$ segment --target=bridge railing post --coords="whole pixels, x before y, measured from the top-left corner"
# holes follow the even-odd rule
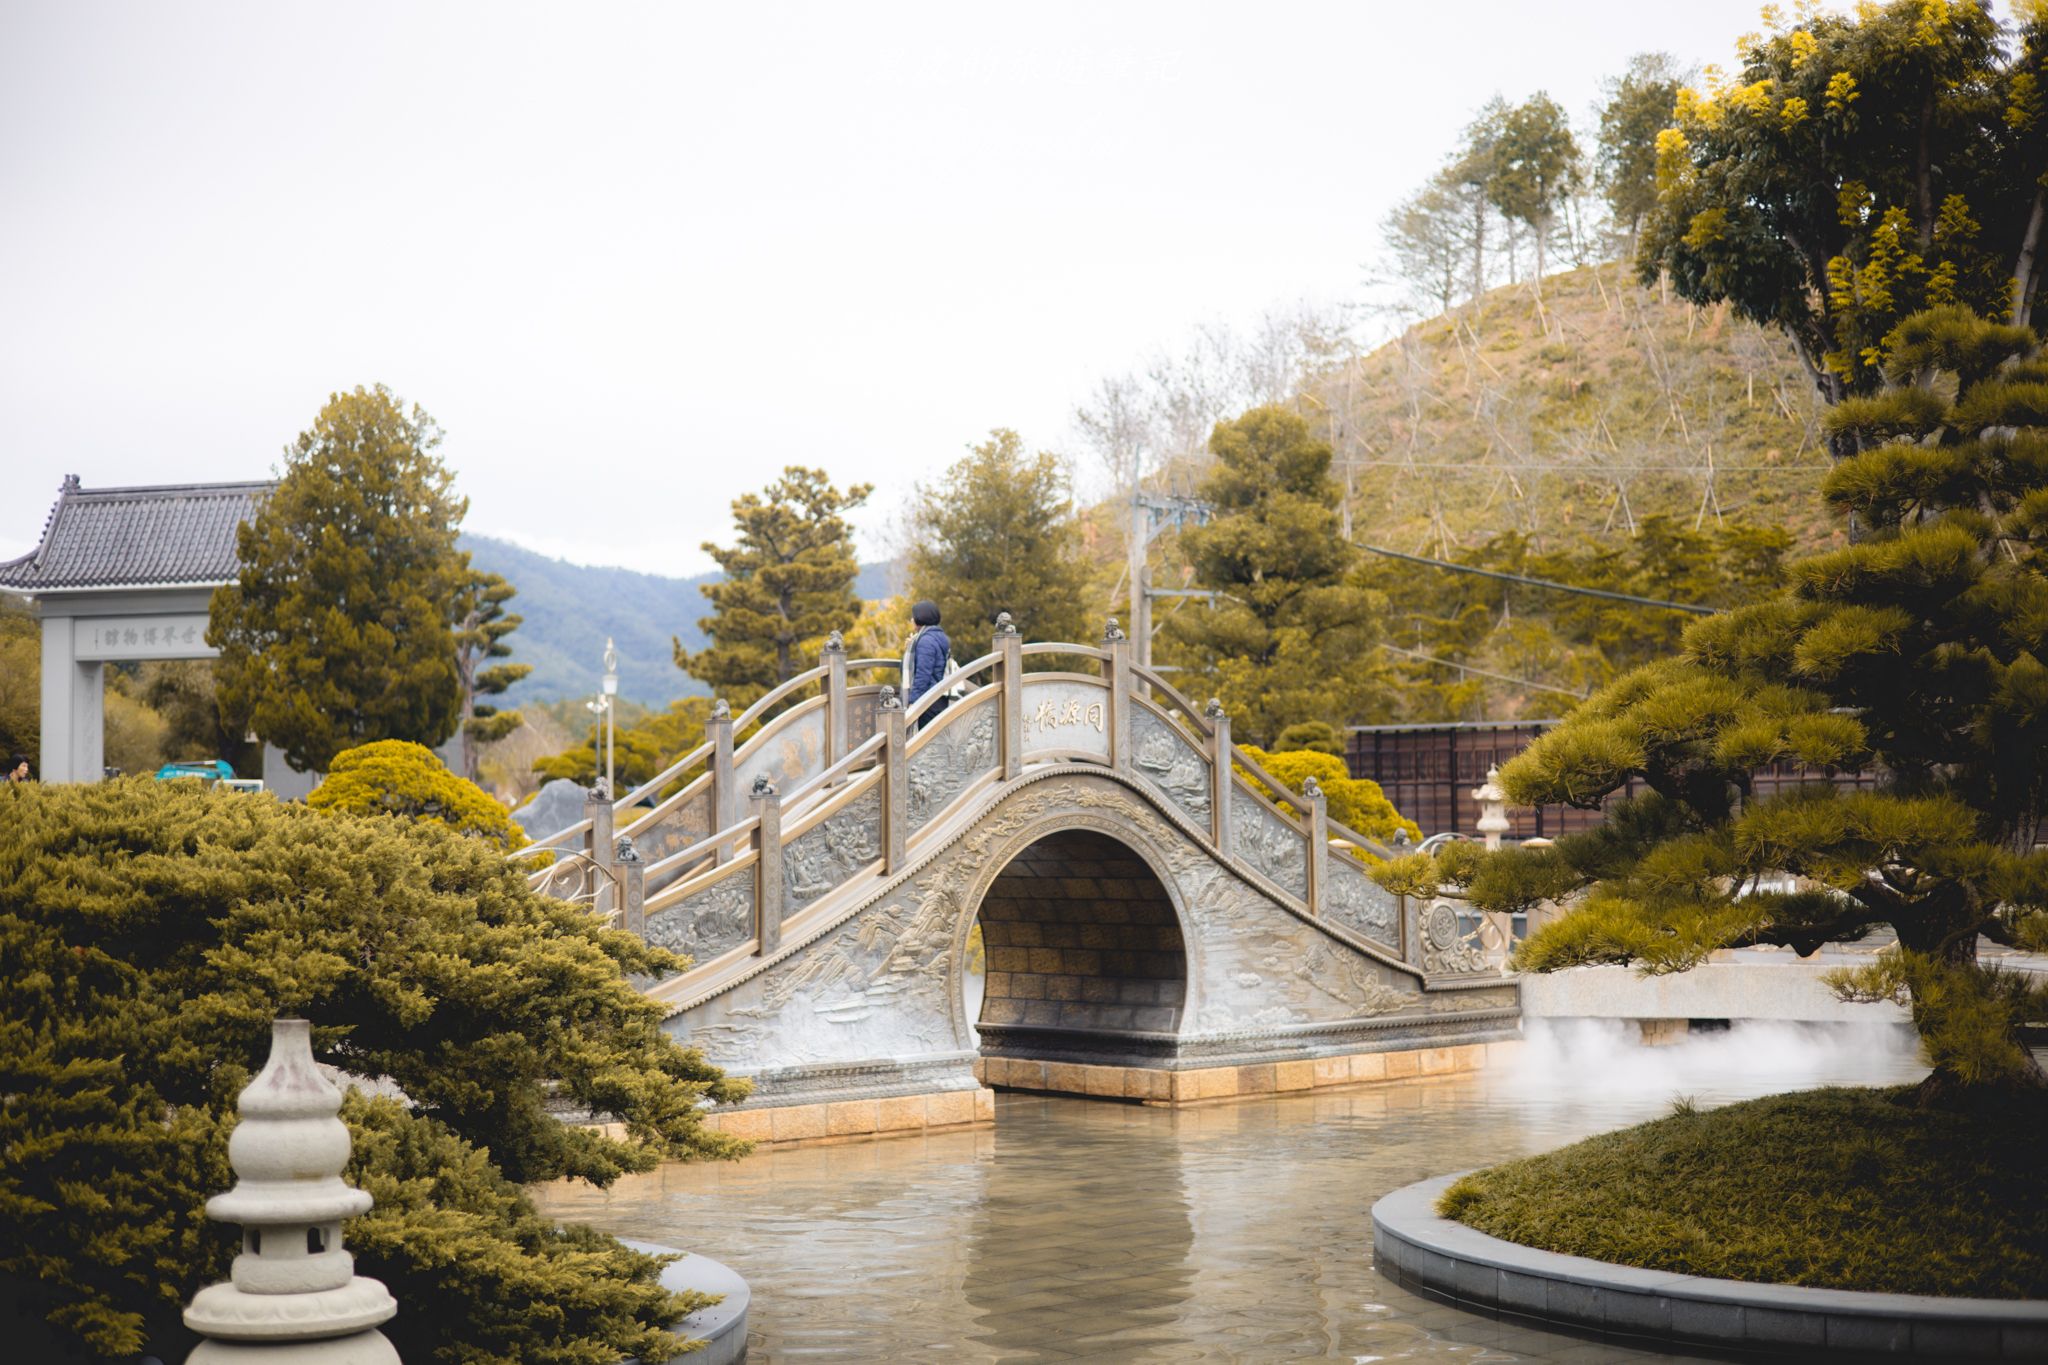
[[[894,687],[885,684],[880,688],[879,715],[885,736],[883,771],[883,817],[884,875],[893,875],[905,864],[909,818],[908,770],[905,711]]]
[[[765,775],[756,779],[751,795],[758,823],[755,830],[756,918],[757,953],[765,957],[779,947],[784,907],[783,848],[781,836],[781,797],[772,783]]]
[[[620,835],[616,844],[615,861],[621,877],[620,893],[621,910],[619,927],[639,938],[645,937],[645,865],[629,836]]]
[[[1304,813],[1309,842],[1307,861],[1307,905],[1311,915],[1320,916],[1325,889],[1328,885],[1329,845],[1326,797],[1316,779],[1310,775],[1302,782],[1301,793],[1308,803],[1308,810]]]
[[[721,698],[715,700],[706,723],[706,737],[713,745],[710,761],[709,819],[712,832],[724,830],[738,822],[740,803],[733,772],[733,721],[728,703]],[[715,864],[722,865],[731,861],[737,852],[730,843],[720,842],[714,849]]]
[[[850,749],[847,685],[847,655],[842,633],[835,629],[829,635],[821,651],[821,665],[826,669],[825,688],[825,716],[826,750],[824,765],[828,767],[845,756]]]
[[[616,903],[613,889],[615,816],[611,793],[606,783],[599,777],[585,798],[586,812],[592,824],[585,834],[585,854],[589,861],[587,880],[590,894],[589,903],[593,911],[601,915],[608,915]]]
[[[1000,701],[1002,726],[1001,747],[1002,778],[1007,781],[1021,775],[1023,751],[1024,676],[1022,662],[1022,640],[1008,611],[997,615],[992,652],[999,654],[998,673],[1001,688]]]
[[[1219,699],[1211,698],[1203,714],[1212,727],[1211,760],[1212,789],[1211,793],[1212,837],[1216,844],[1228,857],[1231,853],[1232,813],[1231,805],[1232,785],[1232,757],[1231,722]]]
[[[1131,689],[1131,643],[1115,617],[1108,618],[1102,645],[1109,656],[1103,668],[1109,685],[1110,748],[1112,767],[1127,771],[1132,766],[1130,693]]]

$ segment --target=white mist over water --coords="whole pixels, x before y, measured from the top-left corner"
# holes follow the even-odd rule
[[[1526,1047],[1502,1075],[1504,1093],[1520,1098],[1576,1096],[1618,1101],[1687,1097],[1710,1103],[1824,1085],[1891,1085],[1911,1082],[1924,1073],[1913,1032],[1905,1026],[1736,1021],[1726,1030],[1692,1033],[1662,1046],[1643,1046],[1634,1025],[1617,1019],[1534,1019],[1525,1020]]]

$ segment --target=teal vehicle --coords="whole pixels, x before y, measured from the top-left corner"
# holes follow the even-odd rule
[[[235,774],[231,765],[223,760],[200,761],[192,760],[164,764],[155,774],[156,780],[168,780],[186,777],[197,777],[210,783],[235,780]]]

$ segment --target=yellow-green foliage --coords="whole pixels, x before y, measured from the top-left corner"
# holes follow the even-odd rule
[[[0,1295],[35,1335],[7,1342],[8,1359],[47,1360],[80,1348],[98,1356],[183,1358],[191,1340],[177,1320],[182,1302],[228,1268],[233,1233],[203,1219],[203,1201],[232,1183],[225,1147],[236,1095],[265,1057],[274,1016],[313,1020],[315,1055],[351,1075],[392,1079],[412,1107],[351,1101],[347,1117],[358,1135],[353,1177],[378,1197],[378,1209],[349,1227],[362,1271],[403,1289],[405,1309],[390,1330],[408,1361],[610,1360],[650,1351],[682,1305],[653,1288],[653,1266],[581,1234],[553,1237],[516,1186],[571,1176],[603,1183],[663,1159],[731,1155],[742,1145],[702,1128],[699,1105],[747,1093],[661,1029],[662,1012],[628,978],[678,971],[683,960],[596,924],[584,910],[536,895],[495,846],[428,822],[356,817],[187,784],[129,778],[93,785],[0,787],[0,1167]],[[558,1102],[620,1118],[624,1135],[561,1122],[548,1106]]]
[[[1420,826],[1400,815],[1376,782],[1350,777],[1343,760],[1333,755],[1313,750],[1294,750],[1269,753],[1248,744],[1240,747],[1261,767],[1279,781],[1298,791],[1305,780],[1313,776],[1326,797],[1326,812],[1329,819],[1367,837],[1386,842],[1392,840],[1398,831],[1405,831],[1411,839],[1421,839]],[[1248,774],[1238,770],[1259,792],[1275,799],[1283,808],[1293,812],[1295,807]]]
[[[525,841],[505,809],[476,785],[452,773],[430,749],[407,741],[387,740],[348,749],[336,755],[326,778],[306,800],[314,809],[358,815],[387,814],[417,820],[432,820],[510,851]]]
[[[2017,1095],[1968,1115],[1909,1107],[1886,1091],[1828,1089],[1765,1098],[1702,1112],[1682,1103],[1666,1118],[1463,1177],[1446,1192],[1438,1208],[1446,1216],[1521,1245],[1662,1271],[1729,1279],[1884,1292],[2005,1298],[2048,1296],[2048,1173],[2038,1155],[2048,1108],[2039,1095]]]

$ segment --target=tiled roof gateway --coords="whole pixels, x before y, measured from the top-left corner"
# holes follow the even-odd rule
[[[36,552],[0,564],[0,588],[26,593],[73,589],[179,585],[210,586],[232,581],[238,570],[236,531],[239,522],[253,519],[259,503],[275,485],[269,481],[84,489],[75,475],[66,476]]]

